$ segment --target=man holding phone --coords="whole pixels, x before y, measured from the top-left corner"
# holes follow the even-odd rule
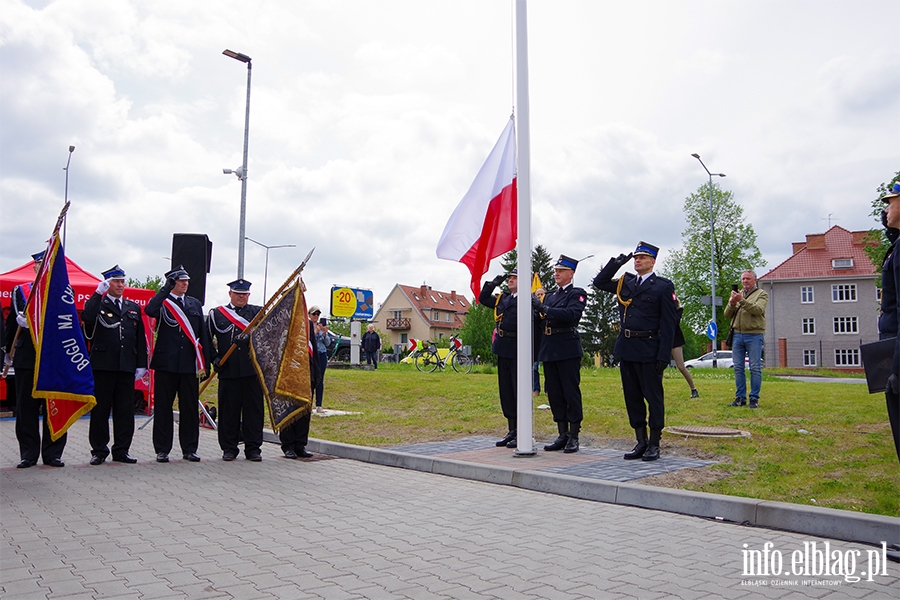
[[[761,372],[762,351],[766,325],[765,312],[768,300],[768,294],[757,286],[757,278],[754,270],[745,270],[741,275],[741,283],[743,290],[737,290],[738,285],[733,286],[729,302],[724,311],[725,317],[731,319],[734,331],[732,352],[736,390],[735,400],[727,406],[746,406],[747,400],[745,365],[745,358],[749,356],[749,363],[751,375],[751,386],[749,398],[749,407],[755,410],[758,406],[762,379]]]

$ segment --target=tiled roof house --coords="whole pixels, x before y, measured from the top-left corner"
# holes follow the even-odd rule
[[[415,287],[396,284],[375,315],[373,320],[380,332],[390,334],[391,345],[400,344],[405,348],[410,338],[426,340],[440,340],[455,335],[464,323],[470,304],[468,300],[454,291],[448,292],[437,291],[426,285]]]
[[[871,261],[864,250],[867,231],[852,232],[834,225],[825,234],[808,234],[805,242],[793,242],[793,256],[759,278],[759,284],[769,295],[766,317],[765,349],[767,365],[786,367],[815,367],[857,369],[861,367],[859,344],[878,340],[877,322],[881,291],[875,285],[877,274]]]

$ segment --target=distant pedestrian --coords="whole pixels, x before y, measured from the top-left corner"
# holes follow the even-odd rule
[[[689,369],[686,368],[684,361],[683,347],[685,344],[685,338],[681,326],[681,320],[683,313],[683,307],[679,301],[676,313],[677,317],[677,321],[675,331],[675,339],[673,343],[672,356],[676,366],[690,387],[690,398],[695,399],[699,398],[699,393],[695,387],[693,379]]]
[[[375,369],[377,369],[378,363],[378,353],[381,347],[381,339],[379,334],[375,332],[373,324],[368,324],[366,333],[362,337],[361,343],[366,355],[366,365],[373,365]]]

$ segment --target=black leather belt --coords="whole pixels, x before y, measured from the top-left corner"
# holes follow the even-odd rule
[[[648,338],[654,336],[659,335],[659,330],[642,331],[638,331],[626,329],[622,329],[625,338]]]
[[[565,333],[574,332],[576,328],[572,327],[554,328],[548,327],[544,327],[544,335],[551,335]]]
[[[500,337],[504,337],[515,338],[516,336],[516,332],[511,331],[507,331],[500,329],[498,329],[498,336]]]

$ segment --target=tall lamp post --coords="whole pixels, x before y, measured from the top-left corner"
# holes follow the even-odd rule
[[[246,206],[247,172],[248,150],[250,93],[251,85],[251,74],[252,70],[251,57],[244,54],[225,49],[222,54],[247,64],[247,86],[243,151],[243,164],[238,170],[223,169],[224,174],[234,173],[242,182],[241,194],[239,238],[237,278],[244,278],[244,266]]]
[[[725,173],[711,173],[697,153],[693,153],[692,156],[698,160],[708,174],[709,178],[709,187],[708,191],[709,203],[710,236],[711,258],[711,293],[712,323],[716,323],[716,282],[715,259],[714,213],[712,194],[712,176],[725,177]],[[713,364],[713,368],[717,368],[717,338],[712,340]]]
[[[72,154],[75,149],[75,145],[69,145],[69,152],[67,160],[67,164],[64,170],[66,172],[65,181],[65,188],[64,203],[68,203],[67,195],[68,193],[68,188],[69,168]],[[66,243],[66,236],[67,228],[66,230],[67,215],[63,220],[63,246],[65,249]]]
[[[283,245],[277,245],[269,246],[261,243],[251,238],[247,237],[245,239],[254,243],[266,249],[265,269],[264,274],[263,302],[264,305],[266,300],[267,278],[268,256],[269,249],[293,247],[297,246],[293,244]]]

